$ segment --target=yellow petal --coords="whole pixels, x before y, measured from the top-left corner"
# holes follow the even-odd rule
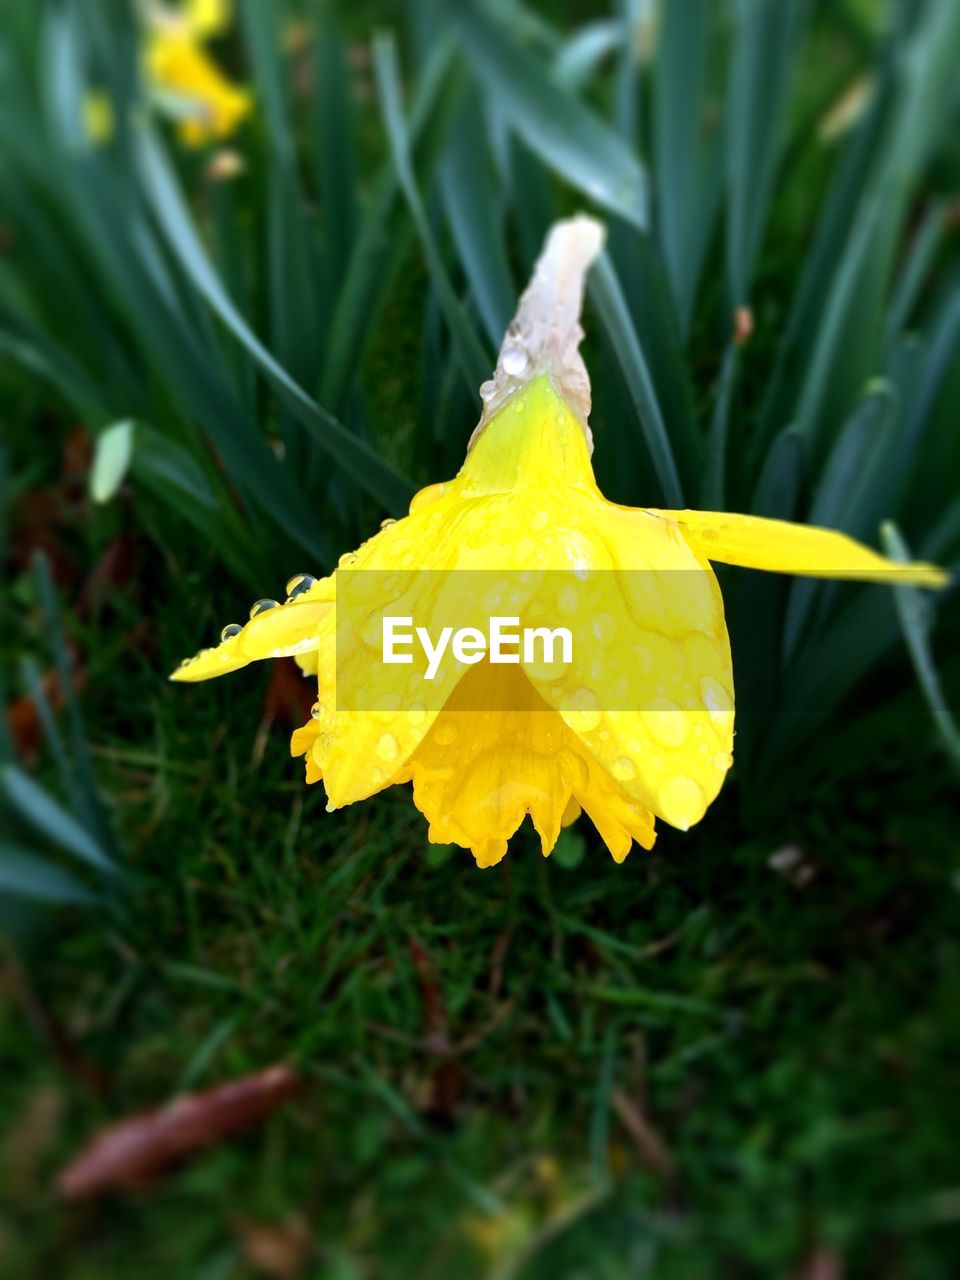
[[[184,0],[181,11],[188,30],[198,39],[208,39],[220,34],[228,28],[232,19],[232,5],[229,0]]]
[[[82,105],[84,134],[93,146],[101,146],[110,142],[116,132],[116,120],[112,98],[103,90],[88,90],[84,96]]]
[[[248,114],[252,104],[249,94],[230,82],[189,32],[175,26],[171,28],[157,27],[147,39],[145,52],[146,77],[156,90],[184,101],[189,112],[179,125],[180,136],[187,145],[198,146],[230,135]]]
[[[695,554],[676,527],[647,515],[598,501],[571,512],[591,533],[589,551],[575,589],[575,605],[565,602],[571,622],[574,608],[583,616],[577,635],[590,634],[593,644],[574,643],[575,662],[562,670],[527,670],[543,700],[557,711],[582,748],[627,797],[672,825],[686,830],[700,819],[718,792],[732,762],[734,709],[732,664],[719,587],[709,565]]]
[[[321,629],[332,609],[335,591],[334,579],[330,577],[314,583],[310,590],[281,605],[257,613],[238,631],[224,639],[216,646],[202,650],[195,657],[187,659],[171,674],[170,679],[179,682],[199,682],[235,671],[256,660],[293,656],[304,658],[319,647]]]
[[[485,662],[471,667],[407,765],[390,780],[394,783],[413,779],[415,803],[430,821],[430,840],[471,848],[480,867],[493,865],[506,854],[508,840],[529,813],[546,855],[552,850],[561,826],[574,820],[581,807],[591,817],[616,859],[622,861],[634,839],[649,849],[654,841],[653,815],[630,800],[582,751],[575,737],[516,667],[498,667]],[[475,710],[484,703],[495,709],[488,712]]]
[[[846,535],[832,530],[753,516],[714,512],[651,510],[649,514],[678,525],[692,546],[707,559],[744,567],[815,577],[858,579],[936,588],[946,585],[950,576],[937,566],[927,563],[902,564],[888,559]]]

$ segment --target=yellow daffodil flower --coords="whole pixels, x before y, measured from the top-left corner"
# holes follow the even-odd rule
[[[108,94],[101,90],[88,90],[83,99],[83,129],[88,142],[95,147],[103,146],[110,142],[114,135],[116,127],[115,113],[112,101]]]
[[[831,578],[861,578],[939,587],[947,576],[933,565],[897,565],[840,533],[744,515],[626,508],[607,501],[597,488],[591,464],[590,384],[579,350],[583,278],[602,245],[602,227],[582,216],[554,227],[502,347],[494,377],[480,389],[485,408],[458,476],[419,492],[404,519],[389,522],[329,577],[291,579],[286,604],[260,600],[246,625],[226,627],[220,644],[183,663],[172,679],[197,682],[239,668],[256,659],[290,655],[318,677],[319,699],[310,722],[293,734],[292,752],[305,757],[307,782],[324,781],[331,811],[396,784],[412,781],[414,802],[429,820],[429,839],[471,848],[480,867],[496,863],[528,814],[548,855],[562,827],[585,810],[618,862],[635,842],[650,849],[657,817],[682,830],[701,820],[732,763],[734,716],[733,674],[722,599],[710,561]],[[496,662],[493,649],[437,658],[433,678],[411,655],[390,668],[375,644],[381,623],[420,621],[424,649],[444,628],[474,622],[473,645],[491,610],[509,613],[508,623],[576,624],[570,650],[552,664],[534,648]]]
[[[178,132],[185,145],[198,146],[230,136],[252,109],[250,95],[230,82],[211,59],[203,47],[205,41],[222,33],[229,25],[232,15],[229,0],[187,0],[174,10],[155,1],[146,7],[147,33],[144,55],[145,73],[152,92],[160,102],[169,104],[178,121]]]

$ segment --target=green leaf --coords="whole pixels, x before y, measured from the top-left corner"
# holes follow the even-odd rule
[[[791,65],[796,56],[807,14],[808,0],[735,0],[733,47],[728,79],[726,137],[726,175],[727,209],[726,229],[728,305],[731,312],[748,301],[752,271],[773,191]]]
[[[482,113],[475,98],[471,96],[457,115],[440,172],[441,189],[455,244],[475,302],[493,350],[499,349],[515,307],[516,295],[506,254],[493,183],[489,171]]]
[[[94,447],[94,453],[89,483],[91,497],[95,503],[105,504],[116,495],[129,469],[133,451],[134,425],[129,419],[114,424],[96,436]]]
[[[616,355],[633,403],[641,442],[648,449],[655,472],[660,483],[663,500],[668,508],[682,509],[686,504],[670,440],[648,365],[638,339],[620,284],[608,255],[603,252],[588,277],[589,294]]]
[[[647,179],[642,163],[620,137],[585,106],[553,83],[544,67],[524,50],[513,43],[505,31],[472,3],[464,3],[459,10],[464,52],[473,67],[478,82],[503,112],[527,146],[563,179],[596,202],[642,229],[647,225]]]
[[[388,162],[375,180],[369,208],[358,231],[330,323],[329,345],[325,355],[320,393],[323,401],[339,413],[347,402],[362,355],[387,286],[406,251],[409,230],[406,220],[398,217],[399,187],[393,164]],[[451,116],[460,96],[460,78],[452,74],[453,49],[449,39],[435,39],[428,63],[420,74],[407,126],[413,166],[419,172],[429,172],[437,156]]]
[[[930,638],[933,609],[927,593],[910,586],[898,585],[893,588],[897,612],[913,665],[936,727],[946,750],[956,766],[960,770],[960,727],[947,706],[931,649]],[[902,562],[911,560],[910,552],[894,522],[884,522],[881,532],[886,552],[892,559]]]
[[[875,498],[881,492],[880,473],[892,444],[897,410],[896,398],[888,383],[878,383],[873,387],[842,428],[826,462],[807,515],[807,522],[812,525],[838,529],[862,538],[876,525]],[[784,650],[787,661],[793,655],[814,605],[835,596],[837,584],[801,579],[793,583],[784,628]]]
[[[78,880],[56,865],[4,841],[0,845],[0,893],[59,905],[95,905],[99,900],[95,894]]]
[[[189,277],[227,327],[246,348],[264,371],[289,409],[309,430],[314,440],[338,462],[353,479],[390,509],[399,510],[406,506],[412,493],[412,484],[368,445],[345,429],[338,420],[313,401],[266,349],[234,307],[210,263],[157,140],[144,129],[138,139],[138,157],[142,179],[169,244]]]
[[[703,145],[707,59],[711,7],[708,0],[676,0],[662,8],[659,40],[653,68],[653,134],[656,180],[656,231],[669,276],[683,333],[688,330],[703,255],[709,236],[715,211],[714,189],[719,172],[720,147]]]
[[[36,552],[32,560],[33,573],[50,651],[55,663],[66,707],[72,752],[70,794],[77,797],[76,803],[83,817],[86,830],[96,833],[99,847],[112,853],[114,849],[112,833],[101,803],[91,757],[73,681],[56,592],[47,559],[42,552]]]
[[[419,236],[431,278],[452,337],[454,347],[467,387],[474,393],[490,375],[495,362],[482,345],[451,284],[418,190],[411,163],[407,130],[401,105],[395,46],[391,36],[381,35],[374,41],[374,63],[381,106],[398,180],[406,198]]]
[[[67,852],[103,872],[116,873],[118,868],[109,856],[70,813],[65,810],[40,786],[15,764],[0,765],[0,788],[9,802],[27,822]]]

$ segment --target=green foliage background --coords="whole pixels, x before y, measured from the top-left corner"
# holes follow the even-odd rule
[[[255,596],[276,595],[292,570],[324,571],[425,484],[457,470],[506,323],[551,220],[584,207],[608,222],[608,250],[591,277],[586,320],[598,481],[619,502],[748,511],[829,525],[890,549],[956,565],[960,556],[960,282],[957,235],[959,7],[951,3],[776,0],[575,6],[423,2],[376,7],[245,0],[215,56],[255,90],[255,116],[232,141],[244,170],[222,182],[143,100],[136,21],[120,0],[6,1],[0,33],[0,365],[7,558],[2,647],[7,697],[28,691],[47,744],[36,765],[2,737],[0,876],[8,974],[0,1026],[5,1144],[0,1267],[24,1275],[227,1276],[253,1274],[242,1223],[309,1223],[303,1273],[327,1276],[797,1276],[952,1277],[960,1265],[956,875],[957,598],[725,573],[738,687],[737,772],[702,828],[614,868],[588,835],[570,835],[547,864],[522,833],[502,870],[481,875],[454,851],[432,849],[406,795],[328,817],[285,757],[284,691],[257,675],[184,693],[163,676]],[[296,1062],[309,1082],[304,1097],[262,1131],[131,1197],[70,1211],[52,1201],[51,1173],[98,1122],[282,1058]],[[107,145],[91,146],[82,126],[89,90],[110,94],[119,127]],[[28,1121],[46,1096],[59,1120],[42,1143]],[[426,1022],[427,988],[442,1001],[442,1037]],[[823,123],[860,100],[837,135]]]

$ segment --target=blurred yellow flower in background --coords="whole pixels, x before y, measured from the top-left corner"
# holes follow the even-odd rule
[[[96,147],[109,143],[115,133],[116,123],[114,107],[110,96],[103,90],[96,89],[87,91],[83,100],[83,131],[89,143]]]
[[[248,115],[252,107],[251,95],[228,80],[204,49],[204,42],[224,32],[232,21],[232,6],[228,0],[186,0],[176,8],[151,2],[145,10],[147,29],[144,57],[145,73],[153,95],[168,105],[177,118],[180,138],[187,146],[200,146],[229,137]]]
[[[585,810],[618,862],[635,842],[650,849],[657,817],[684,831],[700,820],[720,789],[733,758],[733,673],[723,603],[710,561],[812,576],[942,585],[947,576],[931,565],[897,565],[840,533],[744,515],[626,508],[607,501],[597,487],[591,463],[590,382],[578,348],[585,273],[602,248],[603,228],[589,217],[556,223],[501,349],[494,378],[480,389],[485,408],[459,475],[417,494],[405,519],[390,522],[321,582],[304,575],[288,583],[288,602],[258,601],[249,624],[225,628],[221,644],[184,663],[172,678],[192,682],[225,673],[258,658],[292,655],[318,674],[319,700],[310,721],[293,735],[292,751],[306,757],[307,782],[323,779],[330,810],[355,802],[395,784],[412,781],[415,804],[430,819],[430,840],[469,847],[480,866],[494,865],[506,854],[508,840],[529,814],[548,855],[563,826]],[[576,656],[551,668],[524,655],[499,666],[488,660],[454,664],[429,707],[412,665],[397,673],[378,662],[368,635],[344,646],[337,612],[375,621],[378,604],[436,628],[478,619],[486,602],[476,573],[502,577],[495,610],[548,624],[580,614],[591,640]],[[368,583],[370,611],[347,608],[344,602],[356,579]],[[347,705],[343,689],[366,696],[363,705]]]

